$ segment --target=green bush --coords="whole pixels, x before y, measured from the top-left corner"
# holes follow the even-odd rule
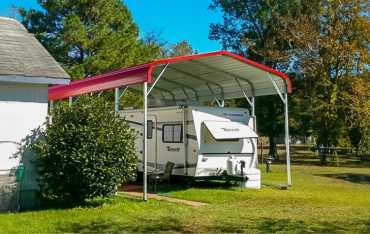
[[[42,196],[47,199],[78,204],[88,199],[100,196],[108,196],[115,193],[118,185],[133,179],[136,171],[136,160],[134,141],[136,136],[124,120],[116,117],[111,106],[101,99],[90,97],[81,97],[76,104],[70,107],[64,103],[59,103],[52,115],[52,121],[42,133],[42,137],[32,147],[37,154],[36,163],[40,176],[40,187]]]

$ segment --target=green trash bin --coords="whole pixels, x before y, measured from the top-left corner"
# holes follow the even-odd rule
[[[20,164],[17,168],[15,173],[16,175],[16,180],[17,182],[21,182],[24,176],[24,174],[25,168],[23,164]]]
[[[22,181],[24,177],[25,172],[25,168],[23,164],[21,162],[20,164],[17,168],[15,172],[16,179],[17,185],[17,189],[16,194],[17,198],[17,210],[21,210],[21,206],[20,202],[21,196],[21,187]]]

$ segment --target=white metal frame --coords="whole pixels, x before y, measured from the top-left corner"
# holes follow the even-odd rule
[[[126,92],[128,88],[129,87],[124,87],[122,91],[121,91],[119,87],[115,88],[115,101],[114,105],[115,113],[117,114],[119,110],[120,100],[124,95]]]
[[[147,136],[148,102],[148,98],[150,94],[165,72],[169,66],[168,62],[154,81],[154,83],[148,88],[148,82],[144,82],[143,87],[143,97],[144,101],[143,106],[144,111],[143,122],[143,130],[144,134],[143,139],[143,157],[144,155],[143,164],[143,200],[146,201],[148,200],[147,189],[147,176],[148,172],[147,167]],[[275,80],[274,80],[270,74],[269,77],[281,100],[284,105],[285,121],[285,139],[286,153],[287,175],[287,185],[290,186],[292,185],[291,173],[290,156],[289,128],[288,103],[288,98],[287,85],[285,91],[281,91]],[[238,77],[234,77],[237,84],[240,88],[244,96],[251,108],[251,113],[253,117],[254,121],[254,127],[256,131],[255,101],[254,86],[247,80]],[[216,94],[210,85],[211,84],[218,86],[218,84],[204,79],[202,77],[194,76],[195,80],[196,79],[204,80],[214,99],[220,107],[224,107],[224,99],[219,100]],[[122,92],[118,86],[115,90],[115,103],[114,107],[115,113],[118,113],[119,109],[120,100],[124,95],[128,88],[129,87],[124,87]],[[247,91],[240,82],[241,80],[247,82],[250,87],[252,91],[252,95],[248,95]],[[183,91],[187,97],[187,93],[185,88],[187,88],[193,91],[197,98],[198,94],[191,87],[183,87]],[[69,96],[69,106],[72,106],[73,102],[73,98]],[[187,72],[176,69],[172,67],[171,68],[181,73],[188,74]],[[50,111],[53,107],[53,100],[50,103]],[[169,90],[159,89],[169,93],[173,95]],[[221,89],[221,95],[223,98],[223,91],[222,87],[218,87]],[[226,75],[232,76],[228,72]],[[100,96],[102,92],[97,95]],[[212,67],[213,69],[217,68]]]
[[[281,100],[284,105],[285,128],[285,142],[286,152],[287,180],[287,184],[288,186],[292,186],[291,169],[290,149],[289,129],[289,124],[288,105],[288,94],[287,87],[286,85],[286,89],[284,93],[283,94],[276,83],[276,81],[272,78],[270,74],[269,73],[269,78],[273,84]]]
[[[158,82],[166,70],[169,64],[167,63],[158,76],[155,80],[154,82],[148,90],[148,83],[144,81],[143,91],[144,105],[143,110],[144,108],[143,130],[144,128],[143,145],[143,152],[144,156],[143,165],[144,168],[143,173],[143,200],[146,201],[148,200],[147,191],[147,147],[147,124],[148,104],[148,97],[150,93]]]

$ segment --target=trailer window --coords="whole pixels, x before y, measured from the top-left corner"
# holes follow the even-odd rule
[[[243,139],[238,138],[232,139],[215,139],[211,132],[209,130],[204,124],[202,127],[201,133],[201,137],[200,152],[204,154],[226,154],[233,153],[237,154],[242,152],[243,148]]]
[[[153,122],[152,120],[148,120],[147,123],[147,139],[152,139],[153,133]]]
[[[241,140],[237,138],[233,139],[229,139],[217,140],[213,137],[211,133],[206,126],[204,126],[202,127],[203,133],[203,143],[206,144],[215,144],[224,142],[225,143],[237,143]]]
[[[162,137],[162,141],[165,143],[181,143],[182,141],[182,137],[183,133],[182,126],[181,124],[164,124],[163,126]]]

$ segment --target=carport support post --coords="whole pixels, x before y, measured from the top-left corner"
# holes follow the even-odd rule
[[[255,116],[255,97],[253,97],[255,96],[251,97],[251,101],[252,105],[251,110],[252,108],[252,116]]]
[[[50,115],[53,111],[54,107],[54,101],[52,100],[50,100],[49,105],[49,113]]]
[[[287,185],[290,186],[292,185],[291,173],[290,156],[290,152],[289,133],[289,125],[288,106],[288,89],[286,86],[286,92],[284,93],[281,92],[275,80],[269,74],[269,78],[274,86],[280,98],[284,105],[285,113],[285,138],[286,154],[287,174]]]
[[[54,107],[54,101],[52,100],[50,100],[49,105],[49,111],[48,116],[49,114],[48,118],[49,116],[48,120],[49,119],[48,123],[51,124],[52,122],[52,114]]]
[[[72,107],[73,101],[73,97],[69,97],[69,107]]]
[[[256,133],[257,131],[257,125],[256,121],[255,108],[255,97],[253,97],[255,96],[251,97],[251,104],[252,102],[251,109],[252,114],[251,112],[251,114],[253,118],[253,128],[255,129],[253,129]]]
[[[288,94],[287,91],[284,95],[285,103],[284,101],[285,113],[285,144],[286,150],[287,176],[287,185],[290,186],[292,185],[290,162],[290,151],[289,132],[289,126],[288,107]]]
[[[119,95],[120,97],[119,91],[120,93],[120,88],[116,87],[115,90],[115,101],[114,106],[115,110],[115,114],[117,114],[119,110],[120,99]]]
[[[146,201],[147,201],[147,103],[148,93],[147,86],[148,88],[147,82],[144,82],[143,92],[144,104],[144,121],[143,125],[144,129],[143,152],[143,200]]]

